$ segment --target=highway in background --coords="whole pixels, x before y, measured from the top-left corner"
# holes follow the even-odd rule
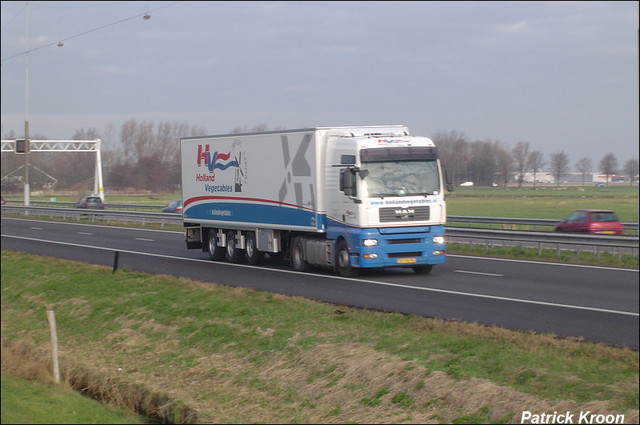
[[[634,270],[449,255],[446,264],[435,267],[430,275],[416,275],[410,270],[389,269],[363,272],[359,278],[352,279],[342,278],[324,270],[308,273],[295,272],[282,262],[267,262],[259,267],[238,264],[218,263],[209,260],[207,254],[196,250],[186,250],[183,233],[8,218],[2,218],[2,248],[105,265],[113,267],[116,250],[120,268],[185,277],[204,281],[304,297],[337,304],[500,326],[515,330],[549,333],[564,337],[575,337],[615,345],[625,345],[637,350],[639,343],[639,294],[638,271]]]

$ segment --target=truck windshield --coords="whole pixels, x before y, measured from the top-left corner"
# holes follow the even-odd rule
[[[369,162],[362,164],[362,168],[368,171],[363,179],[363,185],[364,193],[369,197],[434,195],[440,192],[440,182],[437,159],[431,160],[412,160]]]

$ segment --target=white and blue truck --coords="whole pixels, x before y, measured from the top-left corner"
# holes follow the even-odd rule
[[[362,268],[409,267],[417,273],[429,273],[434,265],[445,263],[445,235],[446,209],[444,195],[445,184],[437,148],[429,138],[411,135],[406,125],[378,126],[319,127],[293,130],[180,138],[183,212],[187,249],[200,249],[216,261],[259,263],[266,255],[288,258],[294,270],[304,271],[313,266],[331,268],[344,277],[356,276]]]

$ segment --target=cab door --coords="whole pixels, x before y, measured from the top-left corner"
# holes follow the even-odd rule
[[[327,145],[327,205],[329,225],[340,226],[357,226],[358,222],[358,205],[356,202],[358,194],[358,188],[356,176],[352,171],[356,164],[357,156],[357,149],[354,141],[343,138],[339,138],[333,141],[330,141]]]

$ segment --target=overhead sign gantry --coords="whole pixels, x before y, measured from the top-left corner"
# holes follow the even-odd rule
[[[1,140],[1,151],[27,155],[38,152],[95,152],[95,168],[94,191],[101,199],[104,203],[104,192],[101,160],[100,147],[101,139],[87,140],[34,140],[32,139],[27,142],[23,139],[15,140]]]

